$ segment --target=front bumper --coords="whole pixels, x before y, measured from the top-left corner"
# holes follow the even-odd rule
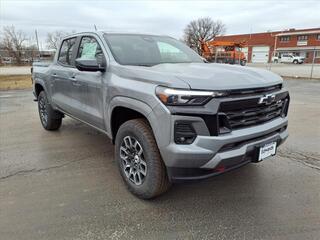
[[[277,142],[277,146],[283,143],[288,136],[287,127],[287,118],[278,118],[274,120],[260,125],[234,131],[230,133],[218,136],[198,136],[192,144],[188,145],[181,145],[171,142],[168,146],[160,148],[160,152],[167,167],[169,177],[172,181],[201,179],[213,176],[228,171],[256,160],[256,156],[257,146],[270,142]],[[178,119],[183,116],[173,116]]]

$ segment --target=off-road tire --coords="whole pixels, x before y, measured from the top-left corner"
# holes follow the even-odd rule
[[[38,108],[40,120],[42,125],[44,129],[51,131],[58,130],[62,124],[62,120],[63,114],[53,109],[48,101],[45,91],[41,91],[39,95],[38,96]],[[43,115],[46,114],[46,117]]]
[[[130,120],[121,125],[117,133],[115,143],[115,158],[117,162],[119,169],[121,175],[129,191],[140,198],[145,199],[150,199],[155,197],[167,191],[170,186],[170,182],[167,175],[166,168],[161,157],[157,144],[154,137],[153,132],[148,122],[144,119],[133,119],[135,120]],[[124,140],[128,136],[130,136],[137,140],[141,145],[143,150],[144,159],[147,166],[146,175],[141,185],[137,185],[130,180],[126,175],[124,168],[123,161],[120,156],[120,148]]]

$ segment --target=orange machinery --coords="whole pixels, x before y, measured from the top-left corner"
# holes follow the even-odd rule
[[[241,51],[241,48],[245,47],[246,43],[245,42],[241,42],[237,43],[238,42],[224,41],[216,41],[212,40],[214,41],[200,41],[200,45],[202,53],[202,57],[204,57],[207,61],[212,62],[224,63],[245,65],[247,61],[245,54]]]

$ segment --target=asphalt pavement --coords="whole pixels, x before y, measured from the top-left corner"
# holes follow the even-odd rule
[[[199,182],[174,185],[167,194],[150,201],[139,200],[127,191],[119,175],[114,158],[113,146],[107,137],[93,129],[70,118],[64,118],[62,128],[56,132],[49,132],[42,129],[38,116],[37,109],[30,90],[0,92],[0,239],[33,239],[149,239],[312,239],[320,239],[320,106],[320,81],[305,81],[292,80],[285,82],[291,93],[291,104],[289,116],[289,140],[278,149],[278,155],[257,164],[251,164],[228,173]]]

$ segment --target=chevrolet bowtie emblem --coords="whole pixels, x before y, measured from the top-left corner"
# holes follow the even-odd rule
[[[264,96],[259,99],[258,103],[260,104],[264,104],[268,105],[274,102],[275,100],[275,95],[273,94],[268,94]]]

